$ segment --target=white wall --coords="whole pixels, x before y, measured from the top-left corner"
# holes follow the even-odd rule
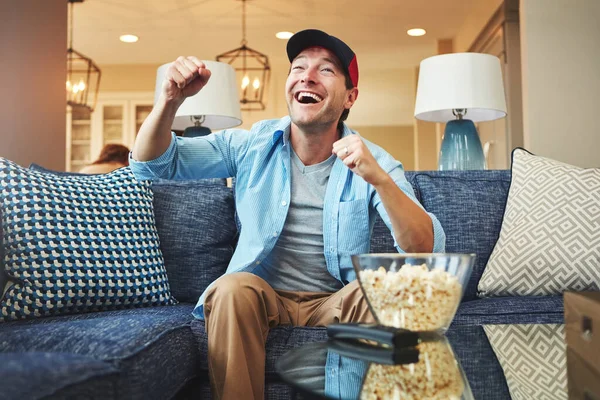
[[[415,88],[415,79],[414,68],[375,70],[374,69],[360,70],[359,85],[359,96],[352,108],[347,123],[352,126],[378,126],[401,125],[412,125],[414,120]]]
[[[521,0],[520,9],[523,103],[524,146],[533,153],[583,167],[600,167],[600,130],[599,126],[600,86],[600,54],[599,50],[600,30],[600,0]]]

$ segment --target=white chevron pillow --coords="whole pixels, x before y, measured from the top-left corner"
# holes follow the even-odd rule
[[[512,153],[512,179],[500,235],[478,286],[479,296],[536,296],[560,294],[567,290],[581,291],[588,290],[600,290],[600,169],[584,169],[534,155],[518,147]]]
[[[497,357],[505,376],[512,400],[546,399],[559,400],[568,400],[567,385],[567,367],[565,337],[565,326],[561,324],[511,324],[509,325],[487,325],[483,327],[492,348]]]

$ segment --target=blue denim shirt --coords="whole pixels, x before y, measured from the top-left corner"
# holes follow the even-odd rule
[[[139,180],[162,178],[175,180],[236,177],[236,209],[242,227],[237,246],[226,273],[241,272],[260,272],[257,268],[273,249],[283,228],[287,216],[291,194],[290,183],[290,148],[289,135],[291,122],[289,116],[278,120],[267,120],[256,123],[249,131],[238,129],[225,130],[201,137],[187,138],[177,137],[173,134],[169,148],[155,160],[140,162],[130,159],[130,167]],[[356,278],[349,256],[369,252],[370,238],[376,215],[379,214],[392,233],[392,226],[383,204],[375,188],[356,175],[337,158],[331,172],[325,195],[323,212],[324,252],[327,269],[331,275],[345,285]],[[378,146],[362,139],[380,165],[393,179],[400,189],[419,205],[410,184],[405,178],[402,164]],[[434,234],[434,252],[443,252],[445,248],[445,234],[437,218],[431,214]],[[204,291],[193,312],[195,317],[203,319]],[[358,134],[344,125],[343,136]],[[394,243],[399,253],[403,251],[394,239]]]

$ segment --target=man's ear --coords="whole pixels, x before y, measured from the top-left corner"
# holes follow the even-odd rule
[[[344,104],[344,108],[348,109],[349,110],[352,106],[358,97],[358,88],[353,88],[349,90],[348,91],[348,95],[346,98],[346,104]]]
[[[358,96],[358,88],[354,87],[348,91],[347,99],[345,104],[345,108],[348,109],[350,109],[356,100]]]

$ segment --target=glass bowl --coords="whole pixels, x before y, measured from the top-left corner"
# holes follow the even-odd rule
[[[381,325],[421,332],[432,331],[443,333],[447,330],[455,315],[470,277],[475,259],[475,254],[427,253],[399,254],[373,254],[352,255],[352,261],[361,289],[371,311],[377,321]]]

